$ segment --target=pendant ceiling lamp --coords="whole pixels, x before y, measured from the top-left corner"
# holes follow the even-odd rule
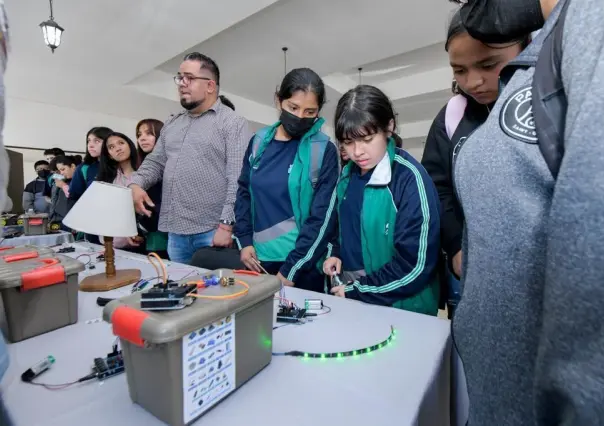
[[[49,20],[43,22],[39,25],[42,31],[45,43],[51,50],[54,54],[54,50],[60,45],[61,41],[61,37],[64,30],[54,19],[53,12],[53,0],[49,0],[50,8],[50,16]]]

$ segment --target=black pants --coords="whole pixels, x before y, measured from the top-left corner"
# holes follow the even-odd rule
[[[296,278],[295,283],[296,288],[313,291],[321,293],[324,293],[325,280],[325,276],[315,268],[312,268],[308,270],[299,271]],[[271,274],[277,275],[284,262],[262,262],[262,266]]]

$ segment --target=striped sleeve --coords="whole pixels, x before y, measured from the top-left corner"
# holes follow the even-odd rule
[[[326,254],[328,244],[331,240],[336,218],[336,187],[339,175],[338,154],[334,144],[328,143],[325,152],[311,207],[310,214],[300,230],[295,249],[290,252],[280,271],[282,275],[291,281],[296,282],[296,275],[300,272],[314,267],[322,256]]]
[[[438,261],[440,242],[439,202],[437,193],[429,176],[422,167],[396,154],[395,161],[406,170],[400,177],[401,182],[396,182],[391,187],[398,210],[396,217],[395,233],[394,237],[395,253],[391,261],[376,271],[346,286],[345,291],[346,297],[374,304],[390,306],[399,300],[415,295],[429,285],[434,276],[434,271]]]

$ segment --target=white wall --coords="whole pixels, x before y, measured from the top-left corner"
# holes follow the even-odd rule
[[[92,112],[72,109],[53,105],[29,101],[13,97],[7,97],[6,120],[4,132],[4,144],[7,145],[40,148],[58,147],[66,151],[75,151],[84,152],[86,147],[86,133],[94,126],[106,126],[134,138],[135,127],[137,120]],[[158,119],[165,119],[165,116]]]
[[[61,148],[65,151],[85,152],[86,146],[86,134],[92,127],[104,126],[123,133],[134,139],[137,120],[93,112],[78,110],[11,97],[7,97],[6,119],[4,133],[4,144],[8,146],[15,146],[45,149],[55,147]],[[45,158],[42,151],[12,149],[24,154],[24,179],[25,185],[35,178],[34,162]]]

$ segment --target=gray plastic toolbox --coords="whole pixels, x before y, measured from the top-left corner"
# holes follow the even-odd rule
[[[45,213],[26,213],[19,217],[23,220],[23,224],[24,234],[27,236],[44,235],[48,233],[49,214]]]
[[[280,281],[273,275],[241,275],[235,271],[223,269],[208,273],[223,277],[234,277],[249,284],[249,292],[239,297],[219,300],[197,299],[190,305],[180,310],[158,311],[145,311],[140,309],[141,293],[131,295],[109,303],[103,310],[103,319],[113,324],[113,332],[120,338],[131,399],[161,420],[172,426],[182,426],[190,424],[269,364],[272,358],[273,296],[280,288]],[[242,290],[241,284],[225,287],[219,286],[198,290],[199,295],[228,295]],[[180,283],[195,281],[201,277],[191,277]]]
[[[51,249],[25,246],[0,250],[0,286],[8,329],[8,340],[13,343],[48,332],[77,322],[78,306],[78,273],[85,269],[85,265],[74,259],[54,253]]]

